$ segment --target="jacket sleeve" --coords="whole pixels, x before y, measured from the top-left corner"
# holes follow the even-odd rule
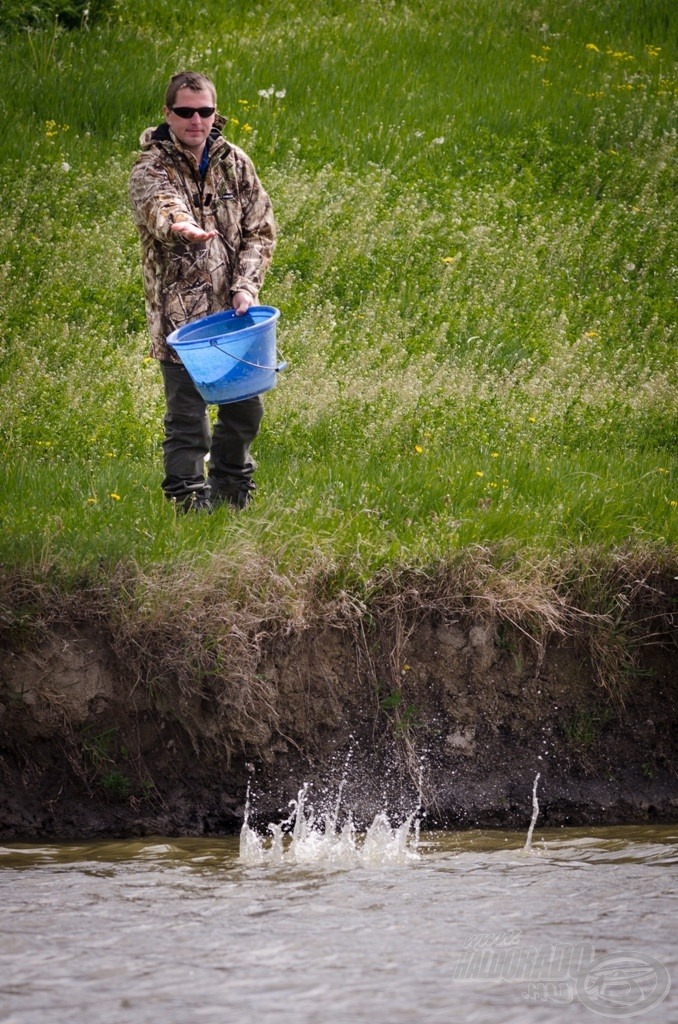
[[[248,292],[256,302],[275,248],[276,240],[276,227],[270,198],[260,182],[250,158],[242,151],[238,151],[237,163],[238,167],[239,189],[242,203],[241,244],[237,255],[231,287],[231,294],[240,291]]]
[[[144,152],[138,157],[131,173],[129,185],[129,196],[136,225],[160,241],[168,243],[175,241],[171,228],[174,224],[186,222],[198,227],[185,198],[172,182],[164,165],[149,152]]]

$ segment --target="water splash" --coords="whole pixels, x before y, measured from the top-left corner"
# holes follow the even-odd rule
[[[358,831],[350,811],[339,825],[340,806],[344,785],[342,781],[334,808],[318,817],[308,801],[308,783],[298,792],[297,799],[290,802],[291,814],[282,822],[268,824],[270,838],[261,836],[249,825],[250,793],[248,788],[244,821],[240,835],[240,863],[248,866],[261,864],[272,865],[282,864],[339,866],[400,864],[417,859],[420,833],[420,805],[399,825],[392,825],[385,810],[379,812],[364,833]]]
[[[532,836],[539,812],[539,804],[537,798],[537,787],[540,776],[540,772],[536,774],[533,785],[532,802],[533,806],[532,815],[530,823],[524,848],[524,852],[530,852],[532,848]]]

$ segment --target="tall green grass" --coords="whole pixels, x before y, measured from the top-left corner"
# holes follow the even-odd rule
[[[678,95],[678,15],[672,0],[550,0],[537,7],[522,0],[440,0],[405,3],[335,0],[194,5],[189,10],[158,0],[140,6],[117,2],[106,20],[74,32],[55,27],[0,36],[2,138],[0,142],[0,321],[1,562],[62,567],[69,571],[132,558],[142,564],[208,559],[214,551],[231,550],[235,562],[257,554],[292,572],[321,559],[363,578],[385,565],[426,563],[481,545],[503,558],[584,548],[604,551],[676,545],[678,514],[676,467],[676,99]],[[246,514],[177,519],[160,495],[162,394],[157,366],[148,360],[136,237],[127,207],[126,183],[141,129],[159,120],[166,80],[185,65],[213,75],[230,137],[250,151],[275,204],[281,239],[262,299],[282,309],[278,340],[290,366],[266,401],[267,414],[257,447],[259,500]]]

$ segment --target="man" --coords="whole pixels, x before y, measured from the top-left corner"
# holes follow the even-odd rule
[[[231,307],[241,316],[256,302],[275,246],[275,225],[270,201],[248,156],[220,135],[225,119],[216,113],[216,91],[212,82],[203,75],[185,71],[172,77],[166,92],[163,123],[141,134],[141,151],[130,176],[130,198],[141,241],[143,278],[152,355],[160,361],[166,397],[163,492],[181,511],[212,510],[215,504],[224,503],[243,509],[252,497],[254,464],[249,448],[258,432],[263,412],[261,396],[219,406],[216,421],[211,431],[207,407],[175,352],[166,343],[167,336],[180,326]],[[205,458],[209,453],[209,477],[205,479]]]

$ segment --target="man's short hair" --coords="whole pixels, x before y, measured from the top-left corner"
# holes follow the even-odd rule
[[[173,107],[178,91],[183,88],[196,92],[207,90],[211,92],[215,107],[217,102],[216,89],[212,81],[204,75],[197,73],[188,71],[176,74],[171,78],[166,92],[165,101],[165,105],[169,108]]]

